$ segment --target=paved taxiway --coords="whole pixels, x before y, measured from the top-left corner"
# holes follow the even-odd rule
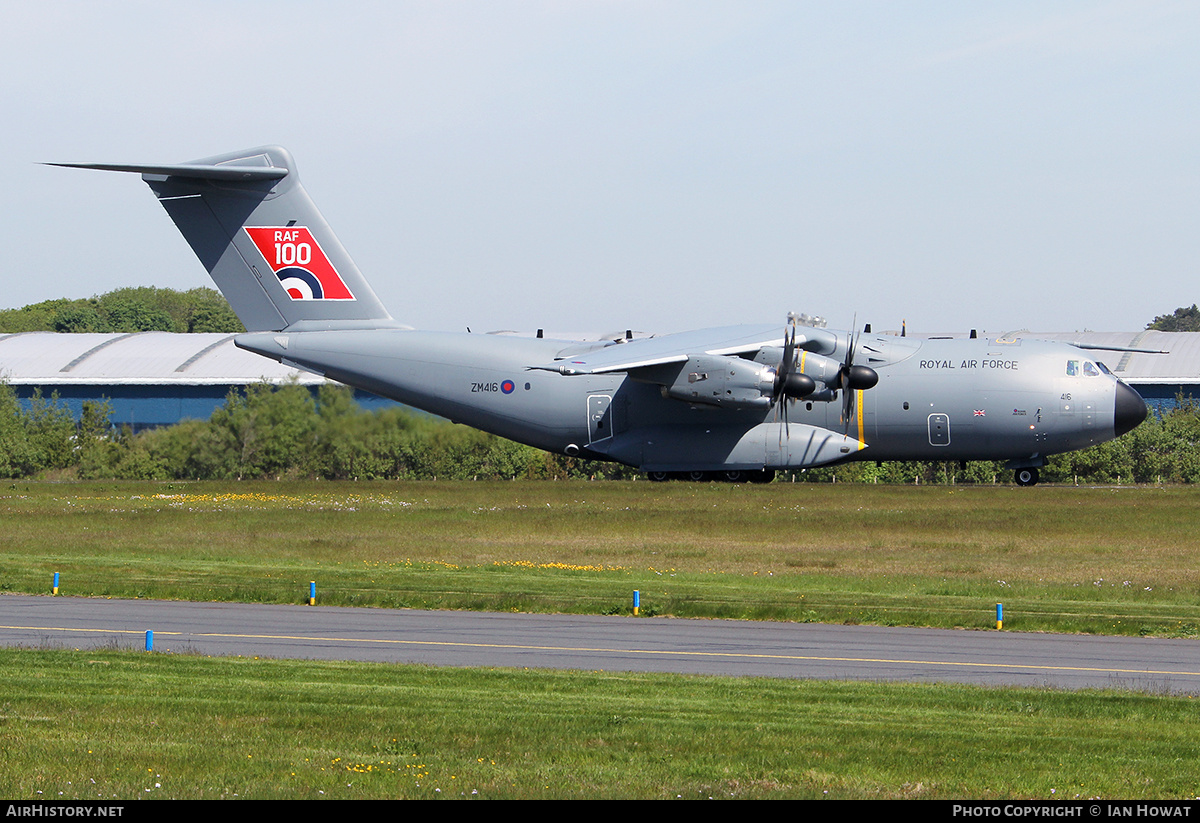
[[[0,594],[0,645],[81,648],[112,647],[142,649],[146,630],[154,630],[154,651],[289,658],[378,661],[442,665],[664,672],[797,678],[930,682],[948,681],[989,685],[1051,686],[1061,688],[1126,688],[1159,692],[1200,693],[1200,641],[1178,640],[781,623],[717,620],[521,614],[121,600]]]

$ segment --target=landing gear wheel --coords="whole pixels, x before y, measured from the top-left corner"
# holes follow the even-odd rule
[[[769,483],[775,478],[775,471],[772,469],[764,469],[760,470],[747,472],[747,479],[753,483]]]
[[[691,471],[686,474],[687,479],[694,482],[701,482],[709,480],[709,473],[702,471]]]
[[[1039,472],[1037,468],[1023,468],[1015,470],[1015,479],[1017,484],[1022,487],[1037,485],[1039,478]]]
[[[721,472],[721,479],[727,482],[734,483],[741,483],[747,481],[747,472],[742,470],[728,470]]]
[[[668,481],[671,477],[670,473],[663,471],[652,471],[647,473],[648,479],[653,482],[663,482]]]

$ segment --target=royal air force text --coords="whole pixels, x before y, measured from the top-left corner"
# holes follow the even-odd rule
[[[1003,370],[1016,371],[1019,367],[1019,361],[988,358],[983,360],[962,360],[957,364],[951,360],[919,360],[920,369],[943,370]]]

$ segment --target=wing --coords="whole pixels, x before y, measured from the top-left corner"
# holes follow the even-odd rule
[[[685,362],[696,356],[752,356],[764,348],[783,348],[784,332],[780,326],[744,325],[698,330],[627,341],[616,341],[596,350],[563,357],[547,364],[532,365],[528,368],[558,372],[565,375],[599,374],[613,372],[632,372],[653,367]],[[797,331],[797,347],[815,351],[827,348],[831,351],[838,345],[836,335],[823,329],[802,328]]]

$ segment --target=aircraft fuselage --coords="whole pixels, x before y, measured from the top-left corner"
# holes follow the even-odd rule
[[[660,385],[637,381],[623,372],[569,376],[532,367],[554,360],[567,342],[511,336],[385,329],[246,334],[237,338],[238,346],[306,368],[460,423],[550,451],[622,462],[649,470],[672,471],[801,467],[850,459],[1003,460],[1040,465],[1046,456],[1110,440],[1141,420],[1122,419],[1122,403],[1141,400],[1085,351],[1065,344],[1032,340],[930,339],[862,335],[857,359],[878,371],[879,383],[867,391],[853,391],[849,424],[843,420],[844,398],[787,400],[786,425],[781,404],[768,409],[718,408],[665,397]],[[846,434],[854,445],[819,461],[790,441],[809,427]]]

